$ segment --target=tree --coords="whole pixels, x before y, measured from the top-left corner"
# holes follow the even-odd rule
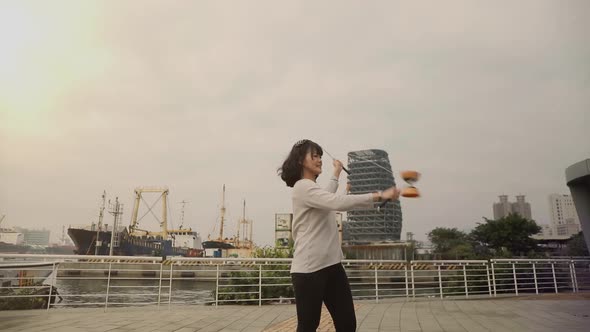
[[[430,241],[434,247],[434,252],[443,258],[450,259],[469,258],[473,256],[473,248],[466,233],[453,228],[437,227],[427,234]]]
[[[529,220],[517,214],[511,214],[506,217],[496,220],[491,220],[484,217],[485,223],[478,223],[478,226],[472,231],[470,235],[473,240],[481,245],[493,250],[497,253],[501,253],[507,251],[513,255],[528,253],[535,250],[537,246],[536,241],[529,236],[539,233],[541,229],[533,220]]]
[[[583,235],[583,232],[579,232],[578,234],[571,237],[567,244],[567,254],[570,256],[589,256],[590,254]]]

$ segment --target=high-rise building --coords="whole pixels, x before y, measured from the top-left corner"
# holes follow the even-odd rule
[[[551,194],[549,197],[549,212],[551,220],[551,225],[554,229],[554,235],[560,235],[571,236],[581,232],[581,227],[578,215],[577,214],[573,200],[571,196],[566,194]]]
[[[516,197],[517,201],[511,204],[512,208],[512,213],[517,214],[529,220],[532,220],[532,216],[530,203],[526,202],[525,200],[525,196],[523,195],[517,195]]]
[[[350,244],[365,244],[389,241],[399,241],[402,225],[402,213],[399,201],[389,202],[382,208],[375,207],[367,209],[354,210],[347,212],[347,220],[344,224],[343,231],[343,242]],[[349,183],[348,190],[350,194],[361,194],[384,190],[395,185],[395,181],[387,152],[375,149],[348,152],[348,168],[350,172],[348,176]]]
[[[511,203],[508,202],[508,196],[506,195],[502,195],[500,196],[499,197],[500,201],[496,203],[493,204],[493,208],[494,220],[496,220],[500,219],[509,215],[512,211]]]
[[[579,220],[572,197],[566,194],[550,194],[549,197],[549,204],[551,223],[555,225],[568,224],[580,224]]]
[[[507,195],[500,195],[499,198],[500,201],[493,204],[493,209],[494,219],[497,220],[506,217],[510,214],[518,214],[522,217],[531,220],[532,216],[530,203],[526,202],[524,195],[516,195],[516,202],[509,202]]]

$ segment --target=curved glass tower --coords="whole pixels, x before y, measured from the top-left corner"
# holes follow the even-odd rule
[[[391,241],[399,241],[402,224],[402,213],[399,201],[387,203],[385,207],[378,209],[376,203],[375,208],[349,211],[347,221],[344,226],[343,233],[343,242],[350,244],[364,244]],[[388,153],[382,150],[372,149],[350,152],[348,154],[348,168],[350,172],[348,179],[350,185],[349,189],[351,194],[360,194],[383,190],[395,185],[395,180],[392,173]]]

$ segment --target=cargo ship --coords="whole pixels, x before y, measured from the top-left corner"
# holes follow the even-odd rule
[[[129,228],[119,225],[123,211],[123,204],[119,203],[118,198],[110,205],[109,212],[115,217],[112,227],[102,223],[104,216],[106,193],[102,195],[102,205],[100,210],[98,223],[94,223],[87,227],[68,227],[68,234],[75,246],[75,254],[84,255],[139,256],[159,256],[163,257],[170,256],[201,257],[204,251],[199,233],[190,229],[183,229],[184,205],[181,215],[181,226],[177,229],[168,229],[167,216],[167,197],[169,192],[167,188],[151,188],[141,187],[135,189],[135,203]],[[151,231],[140,229],[138,217],[139,205],[144,193],[160,193],[162,202],[162,219],[158,220],[160,225],[160,231]]]

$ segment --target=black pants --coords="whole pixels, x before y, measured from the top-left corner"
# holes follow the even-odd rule
[[[291,276],[295,294],[298,323],[297,332],[315,332],[320,322],[322,302],[325,304],[331,315],[337,332],[356,331],[356,319],[352,296],[349,283],[344,269],[342,265],[339,263],[312,273],[292,273]]]

